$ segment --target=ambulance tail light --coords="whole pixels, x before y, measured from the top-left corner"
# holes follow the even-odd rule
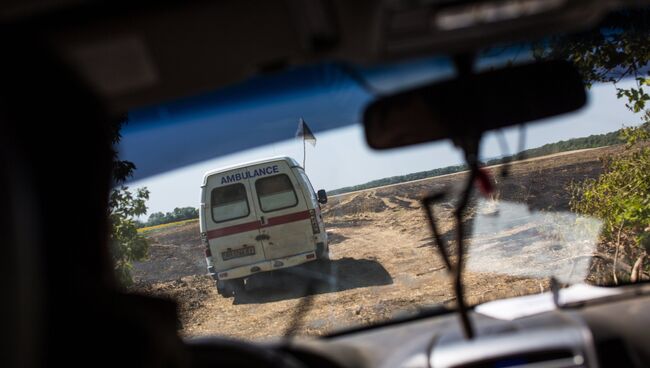
[[[200,235],[201,240],[202,244],[206,247],[209,247],[209,243],[208,239],[207,234],[206,232],[201,232]]]
[[[309,211],[310,215],[311,224],[313,233],[316,234],[320,233],[320,229],[316,215],[315,209],[314,211],[313,209]]]
[[[205,257],[208,258],[212,257],[211,251],[210,248],[209,243],[206,232],[201,232],[200,236],[201,240],[202,243],[205,248]]]

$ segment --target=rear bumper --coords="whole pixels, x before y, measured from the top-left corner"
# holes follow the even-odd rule
[[[291,256],[272,260],[267,260],[247,265],[219,271],[215,271],[213,267],[209,267],[208,270],[209,274],[216,280],[223,280],[240,278],[252,275],[256,273],[272,271],[278,269],[290,267],[316,260],[317,258],[315,251],[310,251]]]

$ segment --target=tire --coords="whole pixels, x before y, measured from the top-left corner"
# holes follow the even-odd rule
[[[226,298],[230,297],[231,295],[228,294],[228,291],[226,286],[225,281],[218,281],[220,280],[216,281],[216,286],[218,294],[223,297]]]
[[[241,279],[237,279],[229,280],[230,282],[230,287],[232,291],[232,296],[243,295],[245,292],[245,280],[246,279],[242,278]]]
[[[316,253],[317,259],[320,260],[325,260],[329,261],[330,260],[329,247],[326,245],[320,248],[317,245]]]
[[[326,252],[320,257],[315,261],[315,269],[320,273],[324,275],[331,275],[332,269],[332,265],[331,261],[329,257],[329,252]]]
[[[243,295],[246,290],[246,286],[244,283],[244,279],[232,279],[230,280],[225,280],[223,281],[225,288],[224,287],[225,296],[228,298],[232,296]]]
[[[329,248],[327,251],[322,253],[318,258],[319,260],[326,261],[330,261],[330,257]]]
[[[220,280],[216,282],[216,285],[218,294],[226,298],[232,297],[238,294],[243,294],[245,290],[245,285],[243,277],[242,279]]]

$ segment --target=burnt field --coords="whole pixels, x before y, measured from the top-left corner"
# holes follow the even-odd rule
[[[290,333],[302,335],[318,335],[347,326],[377,322],[401,313],[411,313],[421,306],[454,303],[454,298],[445,268],[435,249],[420,199],[430,193],[457,190],[463,183],[465,172],[335,196],[323,208],[330,244],[331,262],[324,264],[313,263],[272,274],[258,274],[251,278],[246,294],[227,299],[218,295],[212,279],[206,274],[197,221],[148,233],[151,244],[149,260],[134,265],[135,284],[130,291],[172,298],[178,302],[182,325],[181,334],[185,336],[216,334],[248,339],[277,337]],[[598,252],[601,260],[607,258],[607,250],[587,248],[583,239],[567,239],[563,231],[546,231],[548,221],[570,224],[568,184],[597,176],[602,170],[598,157],[609,154],[618,148],[601,148],[560,154],[518,162],[510,167],[510,176],[497,179],[498,192],[487,202],[476,197],[470,207],[476,231],[470,248],[466,279],[468,300],[473,304],[502,297],[540,292],[548,288],[548,269],[560,270],[568,264],[573,277],[579,260],[586,263],[590,278],[603,267],[588,266],[592,256]],[[443,201],[435,206],[438,227],[444,239],[453,243],[453,202]],[[505,203],[510,217],[485,210],[481,203],[490,205]],[[500,166],[489,169],[498,174]]]

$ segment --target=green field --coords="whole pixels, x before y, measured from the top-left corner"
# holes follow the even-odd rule
[[[198,222],[199,219],[187,219],[189,220],[184,220],[175,222],[162,224],[153,226],[145,227],[138,229],[138,233],[143,234],[149,233],[151,232],[178,226],[194,222]]]

